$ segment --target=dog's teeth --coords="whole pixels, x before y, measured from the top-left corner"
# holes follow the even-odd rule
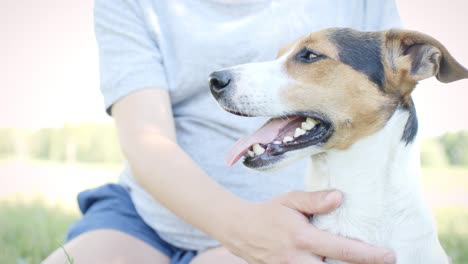
[[[301,124],[301,128],[304,130],[311,130],[314,126],[315,125],[306,122],[302,122]]]
[[[247,152],[248,157],[249,157],[253,158],[255,155],[255,153],[253,151],[249,150]]]
[[[300,128],[296,128],[294,136],[296,138],[305,134],[306,132],[306,131]]]
[[[283,142],[283,143],[287,143],[292,141],[295,139],[291,138],[293,137],[288,136],[284,137]]]
[[[275,141],[272,143],[277,145],[283,143],[280,141]]]
[[[257,143],[258,144],[254,144],[253,147],[253,151],[255,154],[256,155],[260,155],[264,153],[265,151],[266,150],[262,147]]]
[[[314,119],[310,117],[307,117],[306,122],[307,123],[311,125],[312,125],[313,128],[316,124],[318,124],[317,120]]]

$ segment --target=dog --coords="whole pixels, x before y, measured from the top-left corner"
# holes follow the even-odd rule
[[[310,164],[306,178],[307,190],[314,191],[336,188],[344,193],[344,200],[340,207],[327,215],[312,216],[312,223],[320,229],[375,245],[386,247],[394,250],[399,264],[449,264],[449,259],[440,244],[432,214],[423,201],[419,180],[420,171],[419,150],[416,139],[418,127],[418,122],[411,94],[419,81],[434,76],[441,82],[446,83],[468,78],[468,71],[454,59],[440,42],[429,36],[415,31],[391,29],[386,31],[364,32],[346,28],[330,28],[307,35],[281,49],[276,60],[266,62],[245,64],[214,72],[209,77],[210,90],[220,106],[230,113],[243,116],[266,116],[272,118],[252,135],[239,140],[228,153],[226,162],[229,167],[243,157],[243,164],[252,169],[264,171],[281,168],[296,160],[310,156]],[[325,259],[326,263],[344,263],[333,259]]]

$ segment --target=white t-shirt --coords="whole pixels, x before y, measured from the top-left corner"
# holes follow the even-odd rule
[[[229,169],[224,166],[224,156],[236,140],[258,128],[266,119],[260,118],[249,118],[234,116],[222,110],[211,96],[206,77],[213,71],[238,64],[270,60],[275,58],[279,48],[289,42],[308,33],[329,27],[350,27],[362,30],[379,30],[401,26],[395,0],[184,0],[95,0],[95,27],[100,53],[101,87],[107,111],[117,99],[137,90],[152,87],[168,90],[170,95],[176,128],[178,143],[207,174],[230,191],[241,197],[251,200],[264,200],[294,189],[303,189],[303,177],[305,173],[305,161],[298,162],[292,166],[274,173],[261,173],[247,169],[240,163]],[[202,250],[219,244],[180,219],[159,204],[134,180],[128,167],[121,175],[121,184],[128,188],[137,211],[148,225],[152,227],[163,239],[177,247],[193,250]],[[174,190],[174,195],[185,195]]]

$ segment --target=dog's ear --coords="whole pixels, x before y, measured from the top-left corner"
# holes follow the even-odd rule
[[[416,82],[430,77],[435,76],[440,82],[447,83],[456,81],[462,79],[468,78],[468,70],[466,69],[454,59],[445,47],[440,42],[433,38],[420,32],[404,30],[390,30],[385,33],[385,45],[387,62],[393,71],[405,75],[400,77]]]

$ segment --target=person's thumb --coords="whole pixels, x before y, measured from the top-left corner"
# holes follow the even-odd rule
[[[324,214],[329,212],[337,208],[341,202],[343,196],[341,192],[334,190],[329,191],[308,192],[300,191],[296,191],[290,192],[278,198],[279,203],[285,206],[298,211],[306,215],[319,214]]]

